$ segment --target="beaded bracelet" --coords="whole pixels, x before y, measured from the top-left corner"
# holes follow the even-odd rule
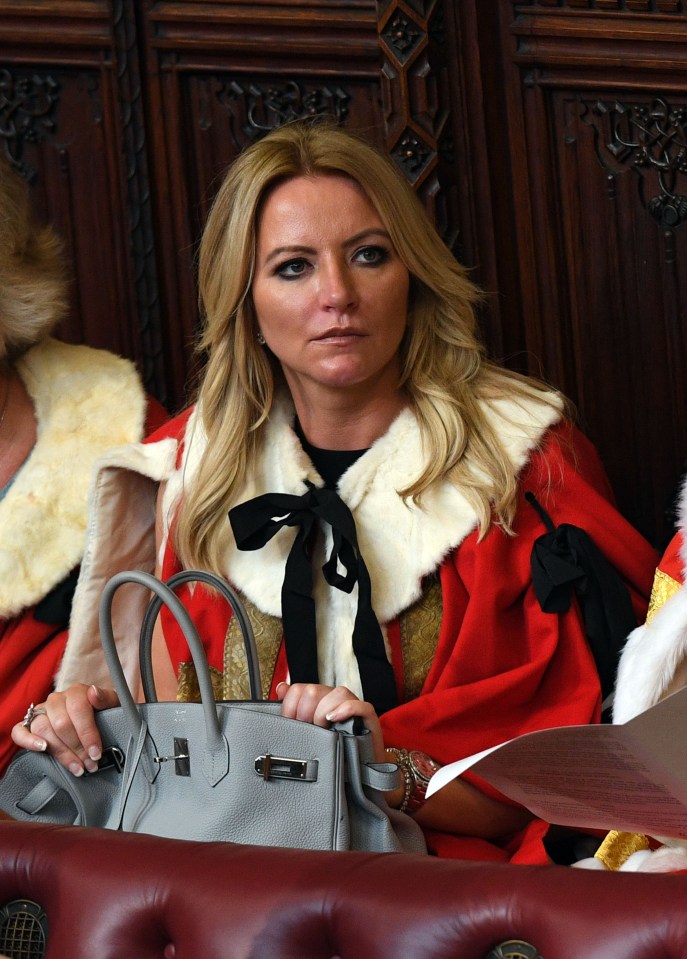
[[[415,785],[415,781],[411,771],[408,750],[394,747],[387,747],[384,752],[395,755],[395,763],[399,768],[403,774],[404,795],[401,803],[398,808],[400,812],[405,812],[407,808]]]

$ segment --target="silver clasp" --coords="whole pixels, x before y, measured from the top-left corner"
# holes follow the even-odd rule
[[[174,744],[175,754],[168,756],[154,756],[153,760],[157,765],[170,761],[175,762],[175,772],[177,776],[190,776],[190,754],[188,750],[188,742],[186,738],[174,737]]]
[[[265,780],[276,779],[306,780],[307,761],[297,759],[273,756],[269,754],[256,757],[254,766],[255,772]]]

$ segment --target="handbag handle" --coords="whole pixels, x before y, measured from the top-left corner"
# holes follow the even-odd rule
[[[211,586],[224,596],[233,611],[241,630],[247,663],[250,695],[252,701],[261,701],[263,697],[258,652],[252,627],[244,606],[236,591],[222,578],[215,574],[200,570],[184,570],[172,576],[165,582],[165,586],[172,590],[189,582],[201,582]],[[142,687],[146,702],[157,702],[152,662],[152,645],[153,627],[163,603],[159,595],[155,595],[151,601],[145,613],[141,629],[140,648],[139,652]],[[209,671],[206,662],[204,671]]]
[[[124,714],[129,722],[132,739],[142,745],[146,735],[146,727],[127,682],[117,651],[113,633],[111,611],[115,592],[123,584],[136,583],[152,591],[168,608],[179,624],[189,647],[199,682],[206,732],[206,748],[203,760],[203,768],[208,781],[213,785],[226,775],[229,763],[228,744],[221,731],[205,650],[189,613],[172,589],[152,575],[141,570],[131,570],[115,574],[104,586],[99,608],[99,623],[103,650]]]

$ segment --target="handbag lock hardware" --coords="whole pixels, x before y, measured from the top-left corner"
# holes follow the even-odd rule
[[[306,780],[308,762],[304,760],[274,756],[267,754],[255,758],[255,772],[265,780],[275,779]]]
[[[118,773],[122,773],[125,762],[125,756],[122,750],[116,746],[104,747],[96,772],[99,772],[115,768]]]
[[[190,776],[190,754],[188,750],[188,739],[180,737],[174,737],[174,744],[175,754],[168,756],[154,756],[153,761],[157,764],[161,764],[165,762],[171,761],[175,763],[175,774],[178,776]]]

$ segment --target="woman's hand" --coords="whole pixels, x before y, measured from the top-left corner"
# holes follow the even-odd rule
[[[282,715],[288,717],[327,728],[333,723],[345,721],[358,716],[371,733],[376,762],[386,762],[383,736],[378,717],[372,705],[360,699],[346,687],[342,686],[333,687],[315,684],[296,683],[291,685],[283,681],[277,686],[276,695],[282,702]]]
[[[390,761],[386,753],[381,725],[373,706],[368,702],[361,700],[345,686],[332,687],[315,684],[290,684],[283,682],[278,685],[276,690],[277,696],[282,702],[282,716],[312,723],[325,728],[336,722],[342,722],[358,716],[371,734],[374,751],[375,761],[381,763]],[[403,798],[404,790],[402,786],[385,794],[387,803],[397,809]]]
[[[29,729],[21,721],[12,728],[12,739],[20,747],[35,751],[47,751],[76,776],[95,771],[102,754],[102,743],[94,718],[94,711],[120,705],[115,690],[77,684],[64,691],[51,693],[43,704],[37,705]]]

